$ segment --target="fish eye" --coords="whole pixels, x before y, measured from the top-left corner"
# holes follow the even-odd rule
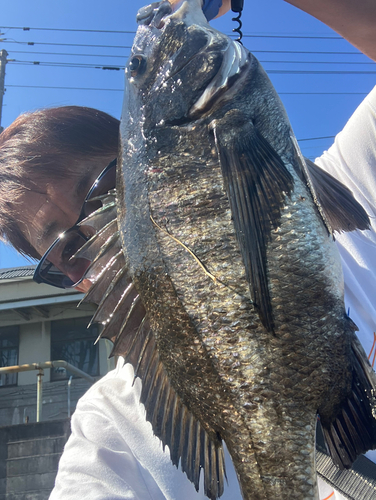
[[[131,76],[134,77],[143,73],[145,69],[146,65],[146,61],[143,55],[136,55],[130,60],[129,67]]]

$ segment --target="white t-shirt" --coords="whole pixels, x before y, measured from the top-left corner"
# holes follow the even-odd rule
[[[72,419],[72,434],[67,443],[61,459],[55,487],[49,500],[116,500],[120,499],[147,500],[204,500],[202,484],[198,493],[183,473],[174,466],[170,460],[168,448],[164,452],[160,440],[153,435],[152,428],[145,418],[145,410],[139,402],[140,380],[133,385],[133,368],[120,360],[116,369],[96,383],[79,401]],[[359,337],[372,363],[376,350],[374,343],[376,327],[376,215],[376,87],[358,108],[344,129],[337,137],[334,145],[316,163],[347,185],[371,217],[372,231],[346,233],[336,237],[343,262],[345,282],[345,297],[350,316],[359,327]],[[235,472],[226,449],[226,464],[228,480],[222,500],[242,500]],[[329,485],[319,480],[320,499],[344,500],[343,496],[333,491]]]

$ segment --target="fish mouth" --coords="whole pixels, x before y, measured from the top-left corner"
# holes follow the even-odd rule
[[[138,11],[137,15],[136,20],[139,25],[142,25],[154,27],[158,29],[162,29],[164,27],[166,19],[171,15],[173,11],[172,6],[168,1],[163,1],[161,2],[155,2],[143,7]]]
[[[159,2],[140,9],[137,16],[138,24],[145,25],[162,34],[170,23],[184,25],[188,32],[194,28],[196,39],[205,36],[206,42],[197,51],[186,58],[183,64],[169,70],[164,81],[160,81],[160,85],[166,84],[170,80],[178,77],[183,70],[197,58],[206,53],[209,57],[211,53],[221,54],[222,61],[217,71],[207,83],[200,95],[196,96],[195,100],[188,109],[183,122],[199,119],[208,113],[219,100],[231,98],[232,94],[230,90],[237,81],[245,74],[250,62],[250,54],[240,43],[229,38],[209,25],[202,11],[201,0],[184,0],[174,9],[168,1]],[[184,51],[184,45],[179,49]]]
[[[249,62],[249,52],[238,42],[226,37],[220,32],[210,26],[203,13],[201,6],[201,0],[184,0],[174,12],[168,17],[184,22],[187,26],[194,25],[201,28],[207,35],[208,39],[207,45],[201,49],[200,53],[207,51],[214,50],[219,40],[228,42],[222,47],[223,59],[219,70],[207,86],[203,93],[191,107],[188,113],[188,118],[193,119],[208,113],[217,101],[226,96],[231,97],[227,93],[238,79],[244,74]]]

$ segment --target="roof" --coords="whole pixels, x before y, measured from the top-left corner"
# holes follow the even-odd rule
[[[25,266],[10,268],[0,269],[0,280],[18,278],[33,276],[36,265],[28,265],[30,266]]]

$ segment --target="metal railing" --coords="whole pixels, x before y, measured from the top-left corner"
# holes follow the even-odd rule
[[[74,374],[89,381],[89,382],[94,383],[95,379],[86,373],[63,360],[57,360],[55,361],[50,361],[5,367],[0,367],[0,375],[3,373],[11,373],[38,370],[37,377],[37,404],[36,421],[40,422],[42,418],[42,395],[43,389],[42,378],[44,374],[44,369],[57,368],[62,367]],[[70,416],[70,390],[68,391],[68,416]],[[70,387],[71,377],[68,383],[69,389]]]

